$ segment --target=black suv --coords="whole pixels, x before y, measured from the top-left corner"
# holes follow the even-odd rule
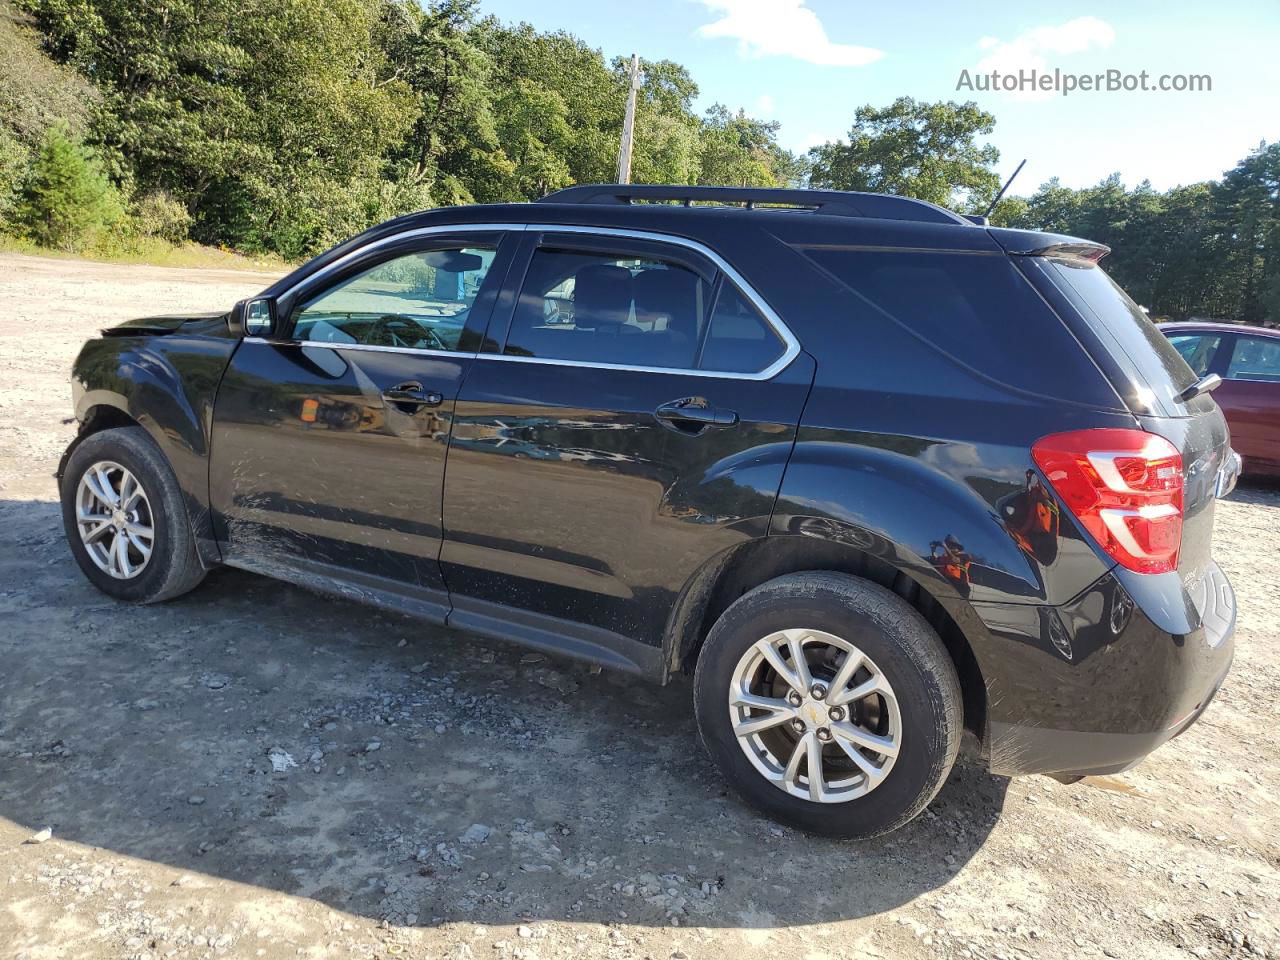
[[[974,732],[993,772],[1071,777],[1124,770],[1190,725],[1212,698],[1231,662],[1235,596],[1210,554],[1215,499],[1232,487],[1239,464],[1209,389],[1097,264],[1108,248],[1074,238],[1004,229],[913,199],[853,193],[715,188],[598,186],[569,188],[534,204],[437,209],[385,223],[321,255],[224,316],[147,318],[110,329],[84,347],[73,369],[78,435],[59,468],[67,538],[84,575],[113,598],[153,603],[188,591],[221,563],[664,682],[689,671],[704,746],[732,786],[768,815],[819,833],[864,838],[899,827],[924,808],[949,774],[964,728]]]

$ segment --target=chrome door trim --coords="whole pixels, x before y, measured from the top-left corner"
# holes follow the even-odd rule
[[[404,231],[375,240],[352,251],[304,278],[275,297],[277,301],[290,297],[297,291],[334,272],[350,262],[372,251],[409,239],[440,234],[489,233],[496,231],[520,232],[526,229],[524,224],[500,223],[421,227]]]
[[[417,237],[447,234],[490,233],[497,231],[600,235],[650,241],[687,248],[709,259],[753,305],[784,344],[784,351],[773,363],[759,372],[735,372],[635,365],[494,354],[310,341],[274,341],[258,337],[244,337],[244,343],[284,343],[328,349],[410,353],[423,356],[470,357],[510,362],[662,374],[759,381],[772,379],[792,362],[801,351],[800,344],[785,323],[757,291],[719,254],[700,242],[679,235],[606,226],[589,226],[546,223],[467,223],[416,228],[379,239],[352,251],[290,287],[275,299],[280,300],[336,271],[349,262],[371,251]]]
[[[763,371],[759,373],[748,373],[693,369],[676,367],[654,367],[603,362],[595,362],[487,353],[476,354],[474,359],[532,364],[654,374],[661,374],[759,381],[771,379],[784,369],[794,357],[785,354]]]

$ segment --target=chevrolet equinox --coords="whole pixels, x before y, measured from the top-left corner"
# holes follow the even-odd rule
[[[1002,228],[917,200],[864,193],[617,185],[570,187],[535,203],[437,209],[386,222],[322,254],[224,315],[150,317],[110,328],[84,346],[72,373],[78,433],[58,469],[66,534],[77,563],[96,588],[117,599],[149,604],[188,592],[216,565],[235,567],[658,681],[690,673],[698,730],[709,755],[734,790],[766,815],[816,833],[866,838],[900,827],[927,806],[947,777],[967,728],[992,772],[1072,778],[1124,770],[1189,726],[1209,704],[1230,664],[1236,600],[1210,552],[1215,500],[1233,487],[1239,466],[1209,376],[1200,378],[1099,265],[1107,247],[1065,236]]]

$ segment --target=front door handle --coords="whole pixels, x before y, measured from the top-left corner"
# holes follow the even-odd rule
[[[426,406],[440,406],[443,401],[443,394],[437,391],[424,389],[421,383],[410,381],[395,386],[383,391],[382,396],[385,401],[399,407],[409,407],[416,408]]]
[[[734,411],[702,405],[694,405],[689,398],[664,404],[657,408],[654,415],[660,420],[683,432],[699,433],[708,428],[729,427],[738,423],[738,414]]]

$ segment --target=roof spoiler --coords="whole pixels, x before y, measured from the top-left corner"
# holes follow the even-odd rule
[[[1059,234],[1003,228],[993,228],[988,231],[1000,246],[1011,255],[1048,257],[1092,264],[1096,264],[1111,252],[1111,248],[1103,244]]]

